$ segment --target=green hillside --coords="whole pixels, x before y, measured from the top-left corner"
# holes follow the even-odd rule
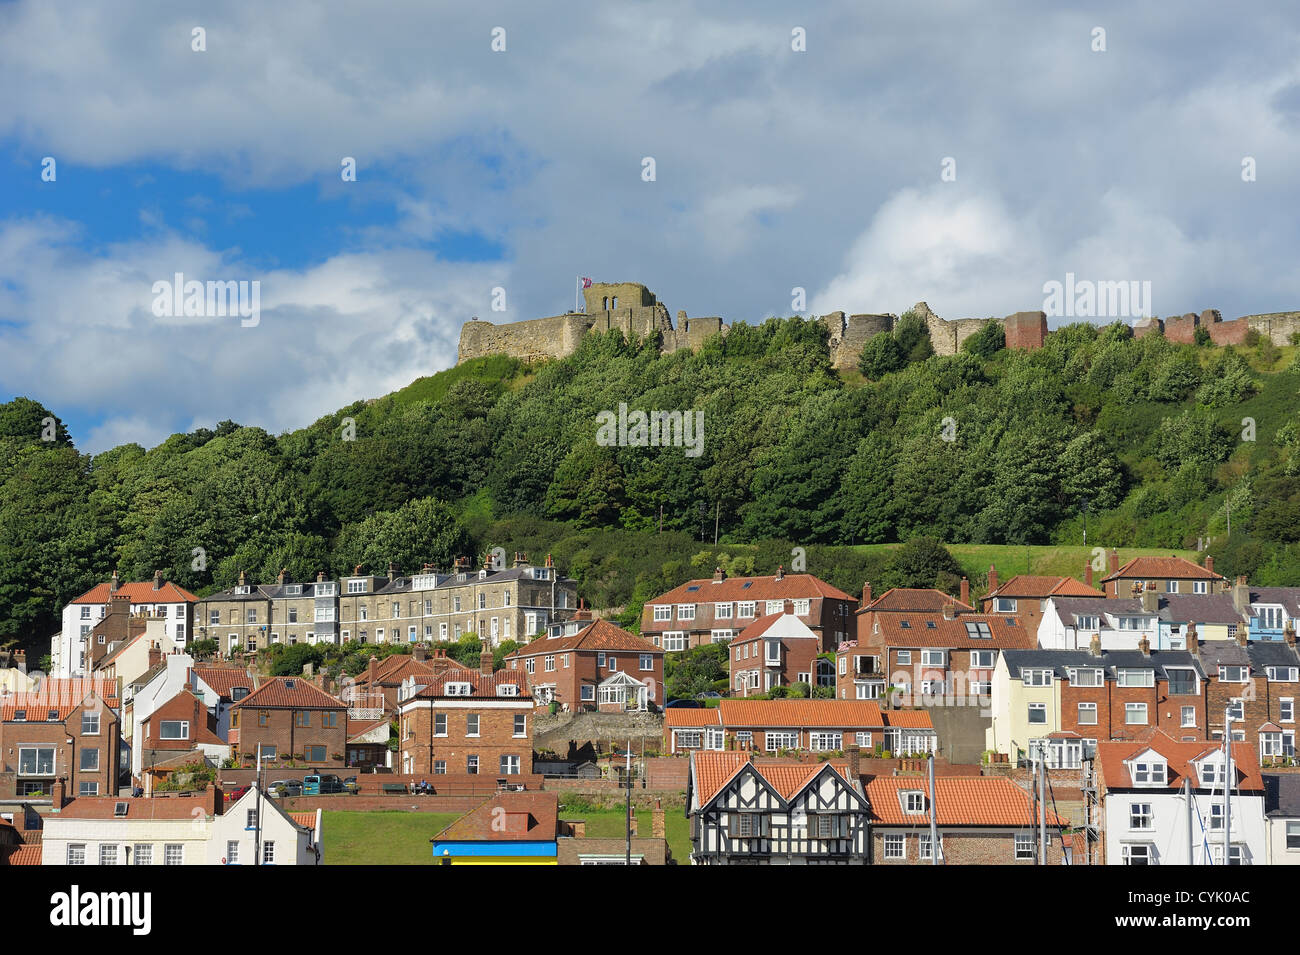
[[[116,570],[127,579],[145,579],[156,570],[200,594],[233,584],[240,571],[267,581],[285,567],[297,580],[363,565],[383,573],[390,562],[407,571],[500,547],[552,555],[595,607],[625,607],[628,622],[644,599],[719,564],[734,572],[769,572],[798,564],[855,594],[863,581],[952,583],[964,572],[978,591],[990,561],[1006,577],[1031,565],[1035,572],[1082,574],[1085,510],[1089,542],[1131,553],[1188,553],[1205,538],[1225,574],[1246,573],[1259,583],[1300,583],[1300,375],[1293,350],[1253,338],[1240,348],[1172,344],[1158,335],[1135,341],[1128,327],[1078,324],[1055,331],[1037,352],[1006,351],[994,327],[955,356],[933,356],[928,338],[906,319],[867,345],[859,368],[842,374],[830,366],[825,326],[798,318],[735,326],[694,352],[661,354],[655,342],[628,342],[618,333],[588,336],[571,357],[531,366],[497,355],[422,378],[393,395],[349,405],[301,429],[277,436],[232,422],[171,437],[152,450],[129,444],[91,458],[78,452],[60,426],[53,441],[42,440],[45,407],[24,397],[0,405],[0,638],[39,648],[56,627],[60,604]],[[698,443],[646,447],[599,424],[620,409],[702,414]],[[949,541],[955,563],[925,545],[902,560],[889,546],[919,538]]]

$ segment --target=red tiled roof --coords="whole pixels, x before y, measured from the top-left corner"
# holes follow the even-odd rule
[[[186,590],[170,582],[164,582],[159,589],[155,591],[152,580],[145,582],[120,582],[117,592],[113,593],[109,582],[99,584],[70,602],[74,604],[107,604],[112,596],[128,596],[132,604],[197,602],[198,598]]]
[[[241,701],[235,703],[232,708],[279,708],[346,709],[346,705],[339,699],[325,692],[305,678],[274,677],[265,682]]]
[[[237,687],[247,688],[251,691],[256,683],[255,677],[251,676],[242,668],[228,667],[194,667],[192,673],[223,698],[231,698],[231,691]]]
[[[1030,798],[1012,782],[1002,777],[962,776],[942,776],[935,779],[936,824],[940,826],[1032,826],[1038,822]],[[870,804],[873,824],[922,827],[929,824],[929,791],[928,780],[923,777],[893,777],[877,776],[866,783],[865,790]],[[900,791],[923,791],[927,798],[926,811],[921,814],[907,814],[899,797]],[[1066,826],[1069,822],[1048,809],[1046,816],[1048,826]]]
[[[1117,570],[1103,579],[1103,583],[1119,579],[1135,578],[1144,579],[1196,579],[1223,580],[1224,576],[1211,571],[1184,558],[1175,556],[1165,557],[1145,556],[1132,559]]]
[[[509,654],[507,658],[522,658],[544,654],[578,651],[594,651],[663,654],[663,650],[649,642],[605,620],[596,620],[573,635],[536,640]]]
[[[316,824],[316,812],[291,812],[287,814],[294,823],[299,826],[308,829],[314,829]]]
[[[119,706],[115,680],[100,678],[67,678],[47,677],[42,680],[36,690],[17,693],[0,693],[0,722],[15,722],[17,711],[26,711],[25,722],[46,722],[50,711],[56,711],[58,720],[65,720],[82,705],[86,697],[99,696],[106,708],[116,710]]]
[[[872,701],[815,699],[811,700],[721,700],[718,709],[724,727],[765,727],[788,728],[832,727],[880,727],[885,726],[878,703]]]
[[[208,712],[201,699],[189,689],[182,689],[151,714],[141,720],[142,724],[152,724],[156,716],[161,723],[165,718],[161,710],[175,699],[186,696],[194,704],[199,716],[198,726],[193,727],[194,734],[191,743],[198,744],[225,745],[227,741],[220,738],[215,732],[216,718]],[[190,712],[191,708],[187,707],[186,712]]]
[[[733,645],[740,642],[752,640],[762,637],[776,623],[786,617],[793,619],[806,633],[789,634],[782,639],[817,639],[817,635],[801,621],[797,615],[780,613],[760,617],[743,629],[732,641]]]
[[[973,610],[973,607],[939,590],[932,588],[891,588],[872,600],[870,604],[860,609],[858,613],[870,611],[899,612],[922,612],[926,611],[941,612],[945,605],[954,604],[960,609]]]
[[[25,845],[14,848],[9,854],[6,863],[11,866],[20,865],[42,865],[42,847],[39,843],[35,845]]]
[[[707,803],[737,775],[748,764],[779,793],[783,799],[789,800],[817,776],[829,764],[848,781],[848,765],[844,761],[811,762],[789,759],[754,759],[751,764],[748,753],[733,751],[701,751],[691,753],[698,799],[701,804]]]
[[[688,728],[712,726],[721,726],[718,708],[703,708],[669,707],[664,710],[664,723],[667,728]]]
[[[879,633],[873,633],[864,638],[876,646],[905,647],[926,647],[960,649],[1034,649],[1038,647],[1036,634],[1009,614],[960,613],[952,620],[945,619],[941,614],[927,613],[913,615],[901,614],[878,617]],[[990,637],[972,637],[967,629],[967,623],[986,623],[990,632]]]
[[[669,603],[702,603],[736,601],[816,598],[820,597],[852,601],[853,597],[810,574],[786,574],[779,580],[774,576],[732,577],[716,583],[710,578],[691,580],[647,602],[645,606]]]
[[[1023,598],[1044,598],[1055,595],[1068,596],[1088,596],[1104,598],[1106,593],[1089,586],[1072,577],[1021,574],[1013,577],[985,596],[986,600],[994,597]]]
[[[453,698],[457,699],[478,698],[498,698],[497,687],[504,685],[512,685],[518,688],[518,696],[504,698],[526,700],[531,698],[523,671],[514,670],[500,670],[488,676],[477,671],[455,671],[447,672],[437,677],[428,678],[429,682],[416,694],[416,698]],[[451,694],[445,691],[448,683],[470,683],[471,693],[467,696],[463,694]],[[416,685],[420,685],[421,681],[417,676]]]
[[[930,714],[925,709],[917,709],[913,710],[890,710],[882,711],[885,726],[892,727],[915,729],[933,729],[933,723]]]
[[[1194,788],[1201,788],[1200,779],[1191,763],[1210,753],[1222,750],[1222,744],[1215,741],[1176,741],[1162,730],[1155,729],[1140,740],[1098,742],[1097,757],[1101,765],[1102,780],[1106,788],[1134,788],[1124,761],[1151,749],[1164,757],[1168,765],[1165,789],[1174,790],[1180,789],[1185,778],[1191,778]],[[1255,749],[1249,743],[1237,742],[1231,745],[1238,790],[1264,790]]]
[[[346,733],[349,742],[354,742],[356,738],[366,734],[380,726],[392,726],[387,718],[372,720],[347,720]]]
[[[417,681],[420,677],[435,675],[435,668],[426,661],[417,661],[411,654],[393,654],[377,662],[375,680],[376,684],[399,684],[409,676],[416,675]],[[363,669],[356,677],[357,685],[370,685],[368,670]],[[454,668],[464,670],[469,669],[449,656],[446,661]]]
[[[435,835],[432,842],[497,841],[524,841],[553,842],[557,839],[558,795],[552,792],[508,792],[498,793]]]
[[[190,819],[196,806],[206,809],[211,805],[204,791],[192,797],[156,797],[122,798],[111,796],[78,797],[67,803],[57,817],[47,817],[63,819],[110,819],[142,820]],[[127,803],[127,815],[121,818],[116,815],[117,803]]]

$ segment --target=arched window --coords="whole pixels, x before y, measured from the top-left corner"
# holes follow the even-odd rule
[[[602,300],[602,310],[608,310],[609,306],[609,298],[605,296]]]
[[[611,309],[618,309],[618,302],[617,297],[613,297],[612,302]]]

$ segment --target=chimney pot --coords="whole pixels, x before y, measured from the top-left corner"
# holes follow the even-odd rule
[[[945,620],[954,620],[956,617],[956,605],[951,601],[947,601],[943,607],[943,616]]]
[[[783,565],[779,565],[775,577],[777,581],[783,580],[784,572]]]
[[[163,580],[163,574],[161,570],[155,570],[154,575],[153,590],[157,591],[162,588]]]
[[[869,581],[863,583],[863,591],[862,604],[864,608],[870,604],[872,600],[872,587]]]
[[[1109,573],[1113,574],[1117,572],[1119,568],[1119,562],[1117,550],[1113,548],[1109,551],[1108,559]]]
[[[325,575],[323,571],[318,571],[316,578],[316,582],[324,582],[325,578]]]
[[[1149,657],[1150,655],[1150,644],[1149,640],[1145,635],[1139,640],[1138,647],[1143,655]]]

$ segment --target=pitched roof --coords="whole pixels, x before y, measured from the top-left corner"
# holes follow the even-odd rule
[[[428,677],[423,686],[420,678],[416,678],[415,685],[421,686],[414,698],[452,698],[456,699],[479,698],[499,698],[497,688],[504,685],[517,687],[517,694],[506,699],[530,700],[531,696],[523,672],[515,670],[501,670],[489,675],[474,671],[453,671],[444,673],[436,677]],[[461,684],[468,683],[472,689],[469,695],[447,692],[448,684]]]
[[[1171,555],[1170,557],[1140,556],[1132,559],[1103,579],[1103,583],[1121,579],[1137,578],[1144,579],[1189,579],[1224,580],[1223,576],[1181,557]]]
[[[1075,616],[1117,617],[1121,616],[1156,617],[1158,612],[1143,610],[1141,598],[1125,597],[1110,598],[1103,602],[1090,598],[1053,596],[1051,600],[1051,606],[1063,627],[1075,627]]]
[[[862,614],[869,611],[900,612],[941,612],[946,605],[954,604],[960,609],[970,611],[976,609],[937,589],[931,588],[891,588],[857,611]]]
[[[376,663],[375,680],[376,685],[397,685],[411,676],[415,676],[418,682],[423,677],[432,677],[438,673],[438,669],[427,660],[423,661],[416,660],[412,654],[392,654]],[[470,668],[449,656],[445,658],[447,669],[458,671],[473,672]],[[369,686],[370,682],[368,671],[364,669],[356,677],[357,686]]]
[[[718,726],[722,725],[718,708],[709,708],[667,707],[664,712],[664,723],[666,728],[688,728]]]
[[[1150,749],[1164,757],[1168,765],[1165,789],[1175,790],[1181,787],[1185,779],[1190,778],[1194,788],[1209,788],[1202,785],[1191,763],[1207,755],[1222,750],[1222,743],[1215,741],[1176,741],[1162,730],[1155,729],[1138,739],[1126,741],[1102,741],[1097,744],[1097,757],[1100,763],[1103,783],[1107,789],[1134,788],[1125,761]],[[1263,791],[1264,787],[1254,747],[1244,741],[1231,744],[1238,791]]]
[[[185,697],[192,706],[187,708],[185,712],[191,712],[191,709],[199,714],[198,725],[194,726],[192,742],[198,744],[225,745],[227,741],[220,738],[215,731],[217,722],[215,716],[209,712],[199,697],[189,689],[182,688],[159,707],[142,719],[141,723],[153,723],[156,717],[158,722],[164,722],[163,709],[174,700]]]
[[[760,617],[746,627],[732,640],[732,644],[759,638],[769,631],[779,622],[783,623],[782,630],[791,631],[784,634],[782,638],[795,639],[803,638],[810,639],[818,639],[816,634],[794,614],[780,613]]]
[[[578,651],[595,651],[663,654],[663,650],[649,642],[601,618],[593,622],[576,633],[568,636],[550,637],[534,641],[509,654],[507,658],[521,658],[543,654]]]
[[[1265,790],[1265,809],[1266,815],[1279,817],[1300,818],[1300,775],[1275,773],[1262,773]]]
[[[816,598],[820,597],[853,601],[853,597],[810,574],[785,574],[780,580],[775,576],[729,577],[719,582],[709,578],[691,580],[646,602],[646,606],[669,603],[687,603]]]
[[[196,807],[207,809],[208,803],[205,793],[197,793],[191,797],[157,797],[121,798],[113,796],[78,797],[68,802],[56,816],[46,816],[46,826],[52,819],[139,820],[143,819],[158,820],[190,819]],[[118,816],[116,810],[117,804],[126,804],[126,816]]]
[[[105,582],[97,585],[69,603],[76,604],[107,604],[112,596],[128,596],[132,604],[197,602],[198,598],[186,590],[170,582],[164,582],[160,588],[155,590],[152,580],[145,582],[121,582],[116,592],[111,591],[111,583]]]
[[[710,802],[746,766],[751,766],[784,800],[789,800],[816,778],[829,766],[848,783],[848,764],[843,760],[810,762],[786,758],[750,758],[753,753],[733,751],[701,751],[693,751],[690,756],[695,777],[695,797],[701,805]]]
[[[224,698],[231,698],[233,689],[237,687],[247,688],[251,691],[256,686],[256,678],[241,668],[231,667],[194,667],[192,672],[194,676],[200,679],[210,688]]]
[[[1087,650],[1032,649],[1006,651],[1003,655],[1010,679],[1019,679],[1024,668],[1051,668],[1058,679],[1068,679],[1071,668],[1104,668],[1106,679],[1114,681],[1116,669],[1154,669],[1158,679],[1168,679],[1168,668],[1193,669],[1203,679],[1205,675],[1203,668],[1195,655],[1188,651],[1153,651],[1147,656],[1139,650],[1104,651],[1098,656]]]
[[[6,862],[9,866],[22,865],[42,865],[42,844],[24,845],[16,847],[9,853]]]
[[[47,677],[41,680],[37,690],[15,693],[0,692],[0,722],[14,722],[19,711],[25,712],[25,722],[48,722],[50,712],[56,712],[56,720],[66,720],[89,697],[98,697],[109,710],[116,710],[119,705],[115,680],[96,677]]]
[[[435,843],[446,842],[521,841],[552,842],[556,840],[559,802],[555,792],[503,792],[496,794],[436,834],[431,841]]]
[[[286,815],[297,825],[303,828],[309,829],[314,829],[316,824],[316,812],[290,812]]]
[[[232,708],[291,708],[346,709],[346,704],[337,698],[325,692],[305,678],[297,677],[275,677],[268,680],[242,700],[235,703]]]
[[[879,632],[874,632],[866,638],[871,644],[895,647],[927,647],[957,649],[996,649],[1027,648],[1037,646],[1036,633],[1022,624],[1016,617],[1006,614],[959,613],[953,620],[946,619],[940,614],[926,613],[922,614],[893,614],[877,618]],[[988,636],[976,636],[984,631],[987,627]]]
[[[1054,595],[1105,598],[1105,593],[1072,577],[1060,576],[1019,574],[1013,577],[985,595],[985,600],[997,597],[1018,598],[1037,598],[1042,599]]]
[[[1244,625],[1245,621],[1241,613],[1237,611],[1230,593],[1215,594],[1161,595],[1159,614],[1160,618],[1165,621],[1216,624],[1231,624]]]
[[[387,717],[374,720],[347,720],[346,732],[349,743],[357,742],[360,737],[380,727],[385,727],[391,731],[391,725]]]
[[[936,823],[940,826],[1007,826],[1030,827],[1038,822],[1029,796],[1008,779],[1001,777],[966,776],[942,776],[935,779],[935,798]],[[870,805],[873,825],[928,826],[930,789],[926,777],[894,777],[876,776],[866,783],[865,790]],[[905,812],[899,794],[904,791],[922,791],[926,797],[926,812],[919,814]],[[1069,822],[1049,809],[1046,815],[1048,826],[1066,826]]]

